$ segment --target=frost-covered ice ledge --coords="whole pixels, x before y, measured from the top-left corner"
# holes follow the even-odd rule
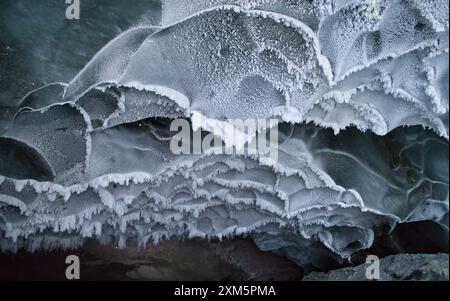
[[[340,261],[350,258],[356,251],[369,248],[377,237],[389,232],[398,222],[432,220],[448,230],[448,1],[323,1],[165,0],[163,6],[161,27],[141,26],[126,31],[104,47],[70,83],[55,83],[32,91],[22,99],[13,123],[0,137],[0,246],[2,250],[68,248],[79,247],[86,238],[94,237],[105,243],[142,245],[170,237],[219,238],[250,234],[261,249],[281,252],[302,266],[326,268],[325,256]],[[279,160],[268,166],[257,156],[213,155],[173,155],[169,149],[171,119],[184,118],[195,124],[195,116],[209,119],[207,130],[217,134],[229,119],[277,119],[280,123]]]

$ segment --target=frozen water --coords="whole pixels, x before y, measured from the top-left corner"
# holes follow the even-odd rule
[[[448,233],[448,1],[400,1],[190,0],[164,0],[160,26],[141,25],[124,31],[109,43],[67,84],[63,78],[28,93],[19,101],[13,123],[0,135],[0,246],[1,250],[69,248],[80,246],[85,239],[94,237],[104,244],[113,241],[118,245],[155,243],[169,237],[221,238],[249,234],[261,249],[280,252],[304,267],[326,268],[330,261],[341,262],[360,250],[370,248],[376,239],[390,232],[399,222],[434,221]],[[277,162],[265,162],[260,156],[237,155],[174,155],[170,150],[170,120],[184,117],[197,129],[199,115],[209,120],[206,130],[218,134],[230,119],[276,118],[279,122],[279,156]]]

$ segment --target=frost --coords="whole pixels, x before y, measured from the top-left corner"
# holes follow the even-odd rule
[[[18,219],[4,210],[2,217],[14,230],[15,236],[31,241],[43,231],[81,231],[82,237],[100,237],[104,235],[120,237],[119,233],[125,233],[128,240],[137,241],[144,246],[150,236],[162,233],[166,237],[182,237],[221,238],[242,234],[256,234],[262,242],[268,226],[273,227],[268,233],[319,243],[334,257],[346,259],[359,249],[370,247],[374,238],[391,229],[398,221],[432,219],[439,222],[448,209],[448,170],[442,162],[446,157],[438,155],[448,151],[448,144],[440,138],[432,138],[418,128],[408,130],[400,129],[392,133],[388,145],[385,138],[355,130],[347,130],[336,136],[330,131],[314,126],[281,124],[282,142],[279,161],[270,167],[261,165],[257,158],[243,156],[171,155],[168,141],[154,135],[152,129],[156,126],[152,122],[139,126],[133,124],[123,125],[91,134],[92,144],[91,163],[84,173],[84,180],[72,185],[72,177],[65,173],[57,174],[55,178],[60,184],[45,184],[31,180],[26,183],[7,176],[0,187],[3,195],[10,193],[17,199],[25,199],[30,187],[38,195],[28,206],[29,215]],[[391,158],[385,153],[392,153],[398,157],[398,166],[391,166]],[[169,132],[169,125],[158,124],[159,131]],[[9,191],[6,186],[21,184],[21,189]],[[292,258],[304,264],[303,254]],[[103,224],[102,228],[90,226],[94,222]],[[432,148],[434,156],[424,156]],[[7,201],[6,205],[13,206],[17,203]],[[261,242],[263,250],[269,247]],[[432,202],[427,200],[440,196]],[[357,247],[348,249],[350,244]],[[55,198],[53,192],[61,196]]]
[[[370,5],[363,1],[343,6],[331,14],[321,6],[309,11],[317,11],[318,28],[312,29],[296,14],[283,14],[283,1],[257,1],[250,5],[236,6],[242,1],[167,1],[164,11],[177,12],[169,26],[139,39],[140,45],[135,45],[136,30],[127,32],[105,47],[67,87],[64,100],[76,101],[91,88],[107,83],[116,87],[133,87],[153,91],[180,107],[180,115],[189,115],[193,110],[214,119],[241,118],[278,118],[282,121],[304,122],[311,121],[338,131],[353,125],[364,131],[369,129],[382,136],[400,126],[420,125],[433,129],[441,136],[448,137],[448,125],[446,121],[448,110],[447,84],[448,74],[448,41],[448,37],[428,26],[417,8],[403,2],[392,1],[379,3],[379,14],[372,15]],[[294,108],[299,112],[293,116],[277,115],[284,108]],[[335,104],[324,109],[325,99]],[[176,17],[179,12],[188,15]],[[143,29],[139,29],[141,35],[147,32]],[[106,67],[114,70],[105,73]],[[436,8],[430,4],[428,11]],[[146,117],[153,117],[150,111]],[[118,59],[110,61],[111,56]],[[407,81],[404,74],[409,74]]]
[[[53,83],[32,91],[21,100],[13,124],[0,135],[0,250],[72,248],[80,246],[89,237],[104,243],[114,242],[121,247],[131,244],[142,246],[170,237],[219,239],[239,235],[250,235],[261,249],[281,253],[304,267],[326,269],[329,262],[347,260],[357,251],[370,248],[376,239],[389,233],[398,223],[431,220],[448,232],[448,12],[429,1],[399,1],[167,0],[163,2],[161,27],[139,27],[128,30],[106,45],[70,83]],[[277,162],[255,155],[174,155],[170,150],[170,121],[176,118],[186,118],[195,130],[203,129],[223,139],[221,133],[232,126],[230,119],[276,119],[279,127],[279,154]],[[245,149],[249,136],[236,149]]]

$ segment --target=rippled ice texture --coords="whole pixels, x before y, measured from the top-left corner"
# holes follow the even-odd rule
[[[67,248],[80,246],[86,238],[94,237],[105,243],[113,241],[122,246],[129,244],[143,245],[170,237],[222,238],[250,234],[261,249],[281,252],[302,266],[326,269],[330,261],[341,262],[360,250],[370,248],[377,238],[387,234],[399,223],[431,221],[448,231],[448,1],[411,1],[163,0],[160,18],[154,17],[155,4],[151,2],[132,23],[132,27],[122,32],[94,55],[90,62],[75,75],[70,72],[83,55],[75,55],[69,61],[48,55],[52,50],[39,48],[59,72],[46,73],[46,67],[33,64],[25,65],[43,86],[18,99],[14,117],[0,137],[0,246],[1,250]],[[268,164],[257,156],[233,155],[174,155],[170,150],[170,120],[184,117],[198,129],[197,116],[209,120],[206,130],[219,135],[229,119],[275,118],[280,122],[279,161]],[[124,20],[120,9],[102,25],[109,30]],[[63,46],[90,54],[95,46],[69,44]],[[87,36],[103,35],[104,31],[88,28]],[[21,7],[7,1],[6,7],[13,12]],[[6,19],[2,28],[15,29]],[[10,95],[18,92],[5,89]]]

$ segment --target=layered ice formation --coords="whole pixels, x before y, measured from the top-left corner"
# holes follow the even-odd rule
[[[88,238],[94,237],[105,243],[143,245],[172,237],[220,238],[250,234],[261,249],[280,252],[304,267],[326,268],[330,261],[342,262],[360,250],[370,248],[376,238],[389,233],[397,223],[428,220],[436,222],[448,232],[448,1],[430,1],[178,0],[164,0],[160,26],[139,26],[124,32],[105,46],[71,82],[50,84],[30,92],[20,101],[13,123],[0,135],[0,249],[5,250],[78,247]],[[231,119],[276,119],[279,123],[278,161],[267,162],[257,155],[172,154],[170,122],[177,118],[187,119],[195,130],[203,129],[220,137]]]

